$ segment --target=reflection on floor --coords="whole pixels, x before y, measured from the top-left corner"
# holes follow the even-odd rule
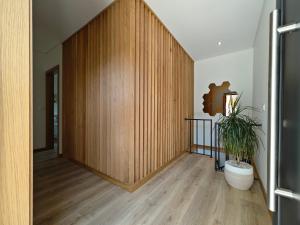
[[[203,156],[186,154],[161,172],[134,193],[130,193],[98,177],[84,169],[63,158],[58,158],[40,162],[35,164],[34,173],[34,224],[56,224],[67,225],[71,224],[100,225],[139,225],[143,224],[164,225],[218,225],[271,225],[271,220],[267,210],[259,183],[255,182],[251,190],[246,192],[235,190],[227,185],[223,174],[214,172],[214,160]]]

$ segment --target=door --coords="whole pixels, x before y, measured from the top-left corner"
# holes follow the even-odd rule
[[[278,187],[282,187],[290,190],[296,193],[300,193],[300,29],[291,32],[283,33],[281,36],[281,55],[280,60],[282,65],[280,70],[281,74],[281,105],[280,128],[281,130],[279,138],[281,139],[279,153],[279,162]],[[277,225],[300,225],[300,201],[279,196],[278,201]],[[300,0],[283,0],[280,5],[281,11],[281,24],[288,24],[300,22]]]
[[[275,11],[271,16],[271,44],[273,48],[271,50],[271,64],[270,71],[271,95],[270,99],[271,105],[270,117],[271,121],[270,130],[271,137],[269,142],[272,155],[272,150],[276,155],[270,157],[269,172],[269,207],[274,212],[274,224],[281,225],[300,225],[300,127],[300,23],[300,0],[281,0],[278,4],[279,10]],[[272,126],[272,121],[276,123],[276,125]]]
[[[54,125],[53,121],[54,115],[53,111],[54,101],[54,94],[53,90],[54,84],[54,78],[52,70],[51,70],[46,73],[46,149],[53,149],[54,147]]]
[[[32,107],[32,103],[31,56],[31,0],[11,0],[7,1],[1,1],[0,6],[0,225],[27,225],[32,224],[32,176],[32,128]]]
[[[58,82],[59,70],[59,66],[56,66],[46,72],[46,101],[45,99],[46,105],[46,149],[52,149],[58,152],[58,125],[59,127],[58,118],[59,114],[58,110],[59,110],[58,104],[59,98],[58,92],[59,86]]]

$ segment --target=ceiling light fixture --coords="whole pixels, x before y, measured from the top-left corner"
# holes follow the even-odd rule
[[[219,45],[217,46],[221,46],[222,44],[222,42],[220,40],[217,44]]]

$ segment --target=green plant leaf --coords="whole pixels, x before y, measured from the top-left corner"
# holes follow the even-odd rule
[[[260,130],[258,126],[259,125],[257,121],[253,119],[245,113],[250,110],[254,111],[258,111],[258,109],[249,106],[243,107],[240,104],[241,95],[239,96],[232,106],[232,113],[228,116],[223,116],[219,119],[221,139],[227,153],[234,155],[237,160],[252,160],[259,146],[260,138],[256,131],[256,130]]]

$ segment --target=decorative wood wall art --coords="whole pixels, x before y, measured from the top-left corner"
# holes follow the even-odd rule
[[[226,81],[224,82],[223,82],[221,86],[217,86],[215,83],[211,83],[209,86],[210,91],[209,92],[209,93],[203,95],[203,99],[204,99],[203,103],[204,109],[203,107],[203,112],[207,113],[211,116],[215,116],[218,113],[223,113],[224,109],[224,102],[223,104],[224,98],[224,94],[230,92],[229,86],[230,88],[230,82]]]

